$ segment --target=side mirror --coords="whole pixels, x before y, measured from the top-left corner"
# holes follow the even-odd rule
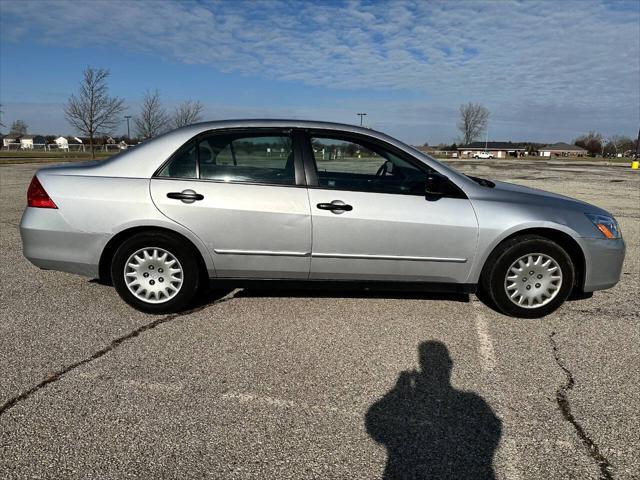
[[[435,197],[441,197],[446,193],[447,181],[445,177],[437,173],[431,173],[427,175],[425,183],[425,195],[427,199],[432,199]]]

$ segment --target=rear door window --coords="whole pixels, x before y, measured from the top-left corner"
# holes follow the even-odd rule
[[[258,135],[215,134],[201,138],[198,149],[201,179],[236,182],[295,185],[295,175],[294,156],[291,137],[285,134],[279,135]]]
[[[155,176],[160,177],[211,180],[215,181],[283,185],[296,185],[295,168],[292,138],[287,132],[249,132],[243,133],[208,133],[190,141],[177,151]]]

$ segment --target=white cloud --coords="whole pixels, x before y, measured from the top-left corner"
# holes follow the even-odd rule
[[[637,128],[640,99],[640,2],[610,5],[598,2],[441,2],[415,1],[320,3],[277,1],[233,1],[170,2],[155,0],[120,2],[101,0],[83,3],[61,0],[16,2],[4,0],[2,4],[2,37],[16,41],[26,37],[57,46],[101,45],[147,53],[178,62],[209,65],[223,71],[339,89],[394,89],[423,93],[432,106],[451,106],[470,100],[484,102],[504,120],[513,117],[510,112],[531,107],[540,112],[538,119],[544,122],[550,112],[580,113],[587,111],[595,117],[618,111],[627,116],[616,120],[618,124],[626,122]]]

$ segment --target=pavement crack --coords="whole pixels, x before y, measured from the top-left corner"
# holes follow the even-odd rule
[[[19,403],[26,400],[40,390],[48,385],[61,380],[64,376],[77,368],[90,363],[98,359],[122,345],[124,343],[137,337],[144,332],[154,329],[161,325],[181,317],[201,311],[211,306],[232,300],[235,296],[236,291],[234,291],[208,304],[201,305],[189,310],[164,316],[156,319],[133,330],[128,333],[113,340],[106,346],[96,351],[92,354],[84,358],[66,366],[48,376],[39,383],[32,387],[11,398],[0,406],[0,416]]]
[[[554,338],[557,332],[552,332],[549,337],[556,363],[564,371],[566,378],[566,382],[558,387],[556,394],[556,399],[560,410],[565,420],[573,426],[579,438],[587,450],[589,454],[598,465],[600,472],[599,480],[613,480],[612,467],[608,460],[600,451],[599,447],[589,436],[582,425],[573,415],[568,397],[568,392],[575,386],[575,381],[572,373],[565,365],[560,355],[558,345]]]

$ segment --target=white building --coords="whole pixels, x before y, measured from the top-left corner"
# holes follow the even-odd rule
[[[559,142],[554,144],[548,145],[538,150],[541,157],[582,157],[587,156],[588,152],[587,150],[581,147],[575,145],[571,145],[563,142]]]
[[[26,149],[30,150],[38,147],[42,148],[46,148],[46,141],[44,137],[40,135],[25,135],[20,138],[21,149]]]
[[[69,151],[69,140],[68,140],[64,137],[59,137],[54,140],[54,141],[59,150],[65,150]]]
[[[7,136],[3,138],[3,147],[8,149],[15,148],[17,149],[20,144],[20,137],[15,135],[7,135]]]

